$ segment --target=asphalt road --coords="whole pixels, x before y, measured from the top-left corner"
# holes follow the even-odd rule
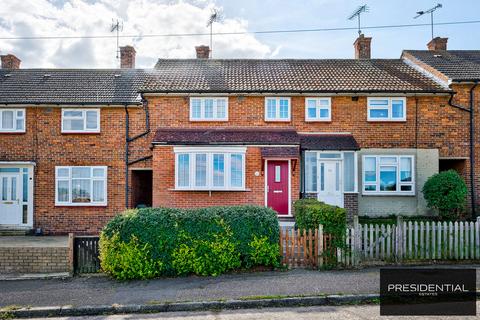
[[[143,281],[118,282],[105,277],[76,277],[64,280],[59,279],[41,280],[0,281],[0,307],[11,306],[31,307],[54,306],[72,306],[126,304],[150,304],[174,302],[200,301],[251,298],[255,297],[260,298],[280,296],[304,296],[313,295],[379,293],[379,268],[370,268],[359,270],[351,270],[319,271],[298,269],[285,272],[269,272],[234,274],[225,275],[217,277],[193,277],[165,278]],[[480,268],[476,266],[464,266],[477,269],[477,288],[480,288]]]
[[[475,316],[467,317],[410,317],[406,316],[398,317],[379,316],[379,305],[364,305],[362,306],[342,306],[336,307],[332,306],[314,307],[256,309],[250,310],[231,310],[211,312],[200,312],[196,313],[178,312],[155,314],[114,315],[110,316],[85,317],[70,318],[49,318],[53,320],[139,320],[170,319],[198,320],[202,319],[213,320],[244,320],[251,319],[274,320],[284,320],[289,319],[301,320],[306,319],[344,320],[355,319],[380,319],[384,320],[391,319],[399,319],[403,320],[418,319],[435,319],[479,319]],[[477,302],[477,310],[480,310],[480,302]]]

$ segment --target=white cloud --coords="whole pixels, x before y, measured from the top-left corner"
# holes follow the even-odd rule
[[[142,0],[68,0],[63,2],[56,0],[27,0],[21,1],[3,0],[0,9],[0,37],[31,36],[49,36],[108,35],[112,20],[117,18],[124,23],[123,35],[169,34],[190,33],[208,33],[206,23],[212,9],[217,4],[212,0],[170,1]],[[116,38],[103,39],[21,40],[0,40],[0,54],[13,53],[22,60],[22,67],[53,67],[108,68],[117,66],[118,62],[115,57]],[[209,36],[196,36],[194,37],[152,37],[120,38],[120,45],[133,44],[137,52],[137,67],[152,67],[158,58],[193,58],[195,54],[194,45],[209,44]],[[214,36],[213,49],[215,58],[245,57],[250,58],[264,58],[272,55],[272,49],[251,35]],[[243,32],[248,30],[248,21],[227,15],[221,22],[214,24],[214,32]]]

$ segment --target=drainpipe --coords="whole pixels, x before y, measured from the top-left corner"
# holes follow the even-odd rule
[[[474,92],[475,88],[477,87],[479,82],[475,80],[475,84],[471,87],[469,92],[470,96],[470,107],[469,109],[459,105],[453,104],[453,99],[454,93],[450,93],[450,98],[448,104],[451,106],[470,113],[470,121],[469,125],[470,137],[470,141],[469,145],[470,149],[470,178],[471,184],[470,189],[471,195],[471,199],[472,217],[476,217],[476,191],[474,177],[475,179],[475,152],[474,143],[475,139],[474,120],[475,109]]]
[[[131,137],[129,135],[129,117],[128,106],[129,105],[125,104],[125,135],[126,139],[125,144],[125,183],[126,181],[125,188],[125,207],[128,208],[129,206],[129,173],[128,169],[129,165],[146,160],[151,158],[153,156],[148,156],[137,159],[130,162],[128,153],[129,151],[129,143],[134,141],[149,134],[150,132],[150,125],[148,105],[148,102],[141,93],[142,103],[145,114],[145,124],[146,130],[138,135]]]

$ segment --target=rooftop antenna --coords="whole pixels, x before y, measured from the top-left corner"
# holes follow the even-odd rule
[[[207,27],[210,27],[210,58],[212,58],[213,54],[212,55],[213,49],[213,39],[212,41],[213,35],[213,24],[214,22],[218,22],[222,20],[222,17],[220,12],[218,9],[214,8],[212,11],[212,12],[207,23]]]
[[[434,12],[438,9],[442,8],[442,4],[438,3],[437,4],[436,6],[425,11],[421,11],[415,12],[418,14],[413,18],[415,19],[426,14],[430,13],[431,21],[431,34],[432,40],[434,37],[434,28],[433,30],[434,22],[433,18],[434,16]]]
[[[360,36],[361,32],[361,13],[365,12],[365,13],[369,12],[369,7],[366,5],[361,5],[363,6],[359,6],[348,18],[348,20],[354,20],[356,16],[358,20],[358,33]]]
[[[112,18],[111,32],[116,32],[116,59],[119,59],[119,32],[123,31],[123,22],[121,22],[117,19],[115,22]]]

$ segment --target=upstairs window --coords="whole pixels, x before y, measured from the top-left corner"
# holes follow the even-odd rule
[[[176,154],[176,189],[181,190],[245,190],[245,148],[213,149],[199,148],[195,149],[187,148],[176,148],[175,152]]]
[[[25,109],[0,109],[0,132],[25,132]]]
[[[368,97],[368,121],[406,121],[406,98],[398,97],[400,98],[386,98]]]
[[[87,166],[80,166],[70,167],[58,166],[56,169],[56,205],[107,205],[107,166],[95,166],[91,167]]]
[[[363,156],[363,194],[397,194],[414,195],[414,156],[394,156],[390,155],[374,156]]]
[[[306,121],[331,121],[331,98],[306,98],[305,102],[306,106],[305,117]]]
[[[266,97],[265,100],[265,121],[290,121],[291,117],[291,103],[290,98],[276,97]]]
[[[221,98],[190,98],[190,121],[228,121],[228,98],[223,97]]]
[[[62,109],[62,133],[96,133],[100,132],[100,109]]]

